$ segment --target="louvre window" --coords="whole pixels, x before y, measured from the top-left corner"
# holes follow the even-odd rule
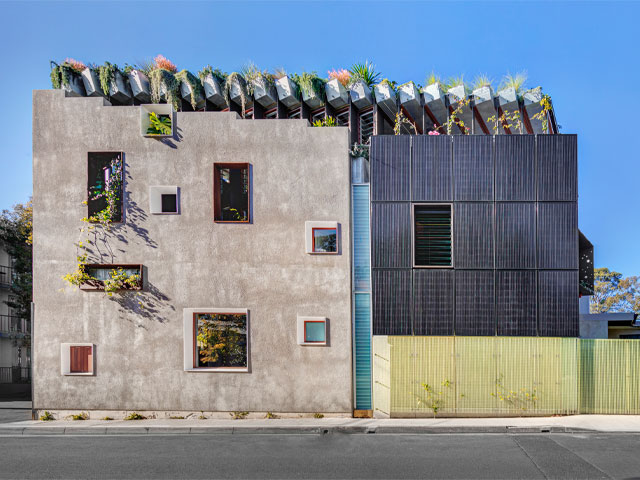
[[[122,203],[122,174],[123,164],[121,152],[88,152],[88,196],[87,200],[88,212],[87,217],[92,221],[97,221],[98,215],[107,211],[111,200],[111,207],[113,211],[110,216],[113,221],[118,222],[122,221],[123,204]]]
[[[374,125],[373,120],[373,113],[374,111],[372,106],[371,108],[365,111],[360,112],[359,119],[359,144],[367,144],[373,132]]]
[[[346,107],[340,111],[336,112],[336,121],[338,126],[349,126],[349,108],[348,106]]]
[[[452,267],[452,209],[451,205],[414,205],[414,267]]]
[[[226,222],[249,223],[249,164],[243,163],[231,164],[214,164],[214,219],[218,222]]]
[[[325,117],[326,110],[324,106],[320,108],[311,112],[311,116],[310,120],[311,124],[314,124],[317,120],[322,121]]]

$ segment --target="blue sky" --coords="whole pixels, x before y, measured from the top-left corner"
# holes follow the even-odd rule
[[[444,77],[463,75],[470,80],[482,72],[499,83],[504,74],[527,70],[530,87],[541,85],[551,95],[562,132],[579,134],[579,227],[596,246],[595,263],[631,275],[640,275],[640,232],[639,211],[640,162],[634,123],[640,104],[636,89],[640,71],[637,21],[640,16],[640,2],[581,2],[577,1],[509,2],[427,2],[378,1],[304,2],[236,1],[232,2],[55,2],[0,2],[0,66],[0,90],[3,94],[3,138],[0,154],[0,209],[28,200],[31,193],[31,90],[50,88],[49,61],[72,57],[83,61],[101,63],[108,60],[121,65],[163,54],[180,67],[196,72],[207,63],[231,72],[251,60],[264,69],[282,67],[291,72],[315,70],[324,75],[328,69],[346,67],[357,61],[372,60],[384,76],[401,83],[412,79],[420,84],[432,69]]]

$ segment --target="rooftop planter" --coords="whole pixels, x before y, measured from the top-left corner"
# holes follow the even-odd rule
[[[104,94],[100,82],[99,74],[97,70],[87,67],[82,71],[81,76],[85,91],[87,97],[95,97],[104,96]]]
[[[433,116],[439,125],[443,125],[447,120],[448,115],[447,100],[439,82],[435,82],[423,88],[423,93],[422,93],[424,105]],[[430,118],[430,122],[434,120]]]
[[[397,113],[397,99],[396,92],[392,84],[388,80],[383,80],[382,82],[374,86],[375,101],[380,109],[392,120],[394,120]]]
[[[351,184],[364,184],[369,183],[369,146],[356,144],[353,147],[350,152],[351,158]]]
[[[150,81],[146,74],[137,69],[132,69],[127,74],[133,97],[141,103],[150,103],[151,101]]]
[[[494,92],[490,85],[485,85],[473,90],[472,94],[476,111],[488,129],[490,133],[503,133],[501,125],[498,124],[498,130],[493,131],[495,126],[496,122],[492,123],[489,119],[497,117],[497,113],[494,100]]]
[[[129,104],[132,100],[133,96],[129,83],[126,78],[117,66],[106,61],[105,64],[97,68],[96,70],[99,80],[100,90],[113,102],[120,104]]]
[[[233,102],[242,107],[242,114],[244,117],[245,110],[253,105],[253,101],[248,92],[245,79],[239,72],[232,72],[226,79],[223,91],[228,104],[228,102]]]
[[[512,115],[516,113],[519,115],[520,110],[519,103],[519,97],[515,87],[508,87],[498,91],[497,95],[498,105],[500,110],[498,115]],[[510,134],[516,134],[520,133],[520,129],[514,128],[510,128]]]
[[[285,75],[275,81],[278,96],[281,102],[289,109],[299,106],[300,102],[298,92],[298,88],[294,81],[290,77]]]
[[[325,87],[327,102],[335,108],[339,108],[343,107],[348,104],[349,98],[348,92],[338,78],[333,78],[327,82]]]
[[[145,137],[160,138],[166,138],[174,136],[174,111],[171,104],[148,104],[140,106],[141,135]]]
[[[87,67],[82,63],[72,59],[67,59],[60,65],[52,61],[51,64],[51,81],[53,88],[64,90],[66,96],[76,97],[85,96],[86,93],[82,79],[81,74]]]
[[[321,107],[325,104],[326,95],[325,86],[326,82],[322,79],[314,72],[310,73],[304,72],[300,75],[291,75],[299,87],[303,103],[304,102],[311,110]]]
[[[548,122],[546,119],[546,112],[543,113],[544,108],[542,104],[543,97],[542,88],[538,87],[527,91],[523,93],[523,105],[530,123],[533,130],[533,133],[538,134],[548,133]]]
[[[418,88],[414,82],[410,81],[398,87],[398,97],[400,103],[412,118],[412,120],[418,124],[421,123],[422,112],[423,106],[422,108],[421,96]]]
[[[263,75],[262,75],[252,81],[254,101],[267,109],[274,107],[277,102],[278,94],[273,80]]]
[[[463,122],[464,127],[454,124],[452,131],[453,134],[465,133],[463,128],[466,127],[468,135],[472,132],[473,124],[473,112],[470,103],[464,104],[467,100],[469,95],[469,91],[465,85],[461,83],[448,89],[447,94],[449,101],[450,111],[460,109],[460,112],[455,116],[459,121]]]
[[[206,104],[206,101],[204,95],[204,90],[199,79],[194,75],[186,70],[184,70],[175,75],[180,82],[180,91],[182,99],[186,102],[190,103],[194,110],[200,110],[204,108]]]
[[[225,100],[221,83],[218,77],[212,73],[204,73],[203,76],[201,71],[201,77],[206,99],[219,108],[223,109],[228,107],[228,106]]]
[[[359,110],[372,105],[373,101],[370,88],[368,86],[362,79],[353,83],[350,87],[349,92],[353,105]]]

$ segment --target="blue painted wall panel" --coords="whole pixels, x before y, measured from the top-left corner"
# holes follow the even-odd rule
[[[353,234],[353,287],[356,292],[361,291],[369,292],[371,288],[370,263],[370,216],[369,185],[353,185],[353,226],[352,230]]]
[[[356,293],[354,296],[354,329],[355,357],[355,381],[356,409],[363,410],[368,410],[372,409],[372,391],[371,350],[371,302],[369,293]]]

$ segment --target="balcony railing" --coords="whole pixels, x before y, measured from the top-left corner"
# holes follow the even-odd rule
[[[31,322],[26,319],[11,315],[0,315],[0,333],[7,334],[18,333],[27,334],[31,334]]]
[[[13,279],[12,272],[12,268],[8,266],[6,266],[0,265],[0,287],[7,287],[11,286]]]
[[[31,379],[31,367],[26,367],[15,366],[13,367],[0,367],[0,384],[19,383],[30,383]]]

